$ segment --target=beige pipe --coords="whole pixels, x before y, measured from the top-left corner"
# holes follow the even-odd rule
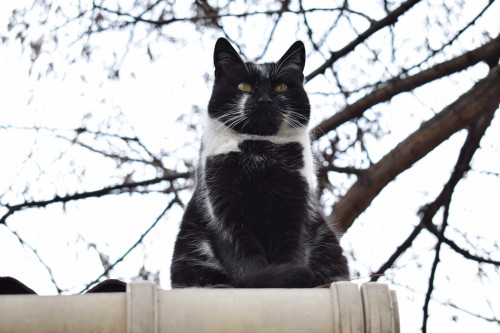
[[[65,332],[79,333],[83,332],[164,333],[189,332],[198,333],[303,332],[345,333],[349,332],[370,333],[399,333],[399,319],[396,295],[385,284],[375,283],[366,283],[359,288],[356,284],[345,282],[333,283],[330,288],[304,289],[200,289],[195,288],[168,290],[157,289],[152,282],[133,282],[128,285],[126,293],[112,293],[60,296],[10,295],[0,296],[0,332],[48,332],[52,333]]]

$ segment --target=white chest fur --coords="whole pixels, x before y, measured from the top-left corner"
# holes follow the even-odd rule
[[[317,184],[316,171],[312,153],[309,135],[306,127],[301,129],[293,128],[284,123],[281,127],[276,135],[270,136],[266,136],[252,135],[239,133],[227,127],[220,121],[207,117],[206,122],[204,135],[202,139],[202,145],[201,160],[203,165],[207,157],[217,155],[226,154],[232,152],[238,152],[240,143],[246,140],[265,140],[277,144],[282,144],[294,142],[300,143],[303,148],[303,162],[304,166],[301,170],[302,174],[307,181],[311,190],[315,189]]]

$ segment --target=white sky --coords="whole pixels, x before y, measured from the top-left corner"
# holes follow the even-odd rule
[[[185,24],[182,28],[183,37],[194,42],[175,48],[158,44],[156,52],[163,55],[153,63],[148,62],[143,52],[130,52],[123,66],[120,81],[103,81],[102,64],[107,62],[106,53],[124,46],[118,41],[104,44],[93,63],[68,65],[63,77],[48,78],[38,81],[29,75],[29,54],[23,54],[18,44],[0,45],[0,125],[9,124],[21,127],[33,125],[72,129],[80,126],[82,117],[90,111],[93,117],[86,121],[89,126],[96,125],[110,113],[123,114],[138,136],[154,152],[179,148],[178,153],[196,157],[197,143],[184,147],[196,138],[174,121],[181,115],[190,113],[192,104],[203,106],[207,103],[210,92],[202,77],[212,69],[212,47],[216,36],[209,32],[204,37]],[[50,266],[60,286],[76,291],[103,271],[97,253],[87,243],[95,243],[100,251],[109,255],[111,262],[123,254],[162,211],[167,203],[164,195],[152,194],[145,196],[134,194],[68,203],[62,211],[61,204],[16,214],[7,220],[9,227],[19,232]],[[446,181],[465,136],[460,132],[387,187],[342,239],[345,249],[355,249],[357,260],[350,265],[363,275],[377,268],[394,250],[399,238],[407,236],[418,222],[416,210],[435,196]],[[113,184],[115,164],[89,153],[83,154],[64,141],[56,140],[42,130],[37,137],[22,129],[15,134],[0,129],[0,153],[3,157],[0,194],[12,185],[16,191],[24,183],[17,180],[36,176],[41,169],[48,172],[43,181],[30,183],[36,198],[47,198],[54,194],[64,195],[67,188],[96,189],[105,184]],[[481,235],[477,243],[488,248],[497,241],[500,230],[498,226],[500,187],[500,179],[472,171],[457,189],[451,218],[455,227]],[[453,264],[457,256],[445,247],[442,257],[448,259],[439,266],[434,298],[446,303],[451,294],[472,311],[490,316],[500,315],[500,301],[490,295],[500,295],[499,272],[491,272],[489,279],[480,282],[476,276],[477,265],[460,259],[461,268]],[[381,141],[369,143],[377,159],[387,152],[394,144],[419,127],[421,120],[433,116],[427,105],[446,106],[456,95],[448,81],[422,88],[415,94],[402,94],[390,102],[384,124],[392,133]],[[427,235],[415,241],[414,257],[405,254],[397,264],[407,268],[397,271],[400,285],[391,285],[398,293],[402,322],[402,332],[419,332],[421,325],[421,308],[426,289],[435,239]],[[176,206],[135,251],[111,273],[111,277],[134,277],[144,261],[147,270],[160,272],[161,287],[168,288],[170,256],[182,210]],[[40,294],[55,294],[45,269],[31,252],[22,247],[11,232],[0,227],[0,274],[17,277]],[[491,332],[499,327],[466,315],[461,316],[458,324],[450,326],[450,317],[458,312],[432,303],[430,327],[452,327],[454,332]],[[474,169],[500,172],[500,155],[498,149],[500,121],[496,118],[474,161]],[[60,149],[76,159],[75,170],[86,169],[84,185],[60,172],[69,166],[57,159]],[[247,51],[250,56],[259,54],[260,35],[250,29],[245,32]],[[296,38],[292,36],[272,46],[266,60],[276,60]],[[472,70],[452,79],[454,85],[463,88],[462,78],[484,76],[485,66],[477,66]],[[1,2],[0,7],[0,27],[4,27],[14,2]],[[328,82],[320,77],[307,86],[308,91],[320,91]],[[147,179],[155,172],[146,169],[135,173],[135,179]],[[308,60],[306,73],[310,72],[322,59],[316,57]],[[492,18],[490,30],[498,34],[500,23]],[[18,167],[31,154],[37,162]],[[8,196],[0,197],[1,203],[21,201]],[[352,37],[345,35],[339,36],[338,44],[342,45]],[[319,107],[324,103],[312,95],[313,104]],[[63,55],[56,52],[52,57],[61,62]],[[82,70],[88,79],[83,83],[79,76]],[[323,114],[316,113],[313,121],[317,122]],[[484,301],[485,296],[491,300],[490,309]],[[100,104],[101,97],[106,96],[107,104]],[[411,285],[414,291],[404,288],[406,284]],[[286,35],[286,31],[277,31],[277,35]],[[175,83],[179,78],[183,78],[182,84]]]

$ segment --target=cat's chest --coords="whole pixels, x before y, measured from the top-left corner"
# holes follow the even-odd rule
[[[301,179],[306,181],[311,189],[315,187],[315,177],[314,166],[309,138],[306,130],[300,131],[283,126],[276,136],[263,136],[245,135],[220,126],[221,124],[214,120],[209,120],[202,143],[201,160],[201,167],[208,181],[226,176],[227,180],[231,177],[238,179],[245,177],[254,181],[268,181],[272,177],[278,177],[285,182],[287,176],[295,176],[299,173]]]
[[[225,163],[234,170],[230,173],[239,174],[243,176],[264,175],[271,173],[280,172],[300,173],[304,166],[303,146],[299,142],[279,143],[275,143],[265,140],[243,140],[238,145],[238,150],[218,155],[207,157],[207,167],[212,169],[216,173],[218,168],[224,168]]]
[[[207,157],[205,164],[205,179],[210,193],[229,194],[236,197],[240,196],[254,202],[268,201],[270,193],[281,196],[291,193],[295,195],[307,192],[307,181],[303,174],[304,165],[303,146],[298,142],[283,143],[279,144],[264,140],[244,140],[238,144],[238,150]]]

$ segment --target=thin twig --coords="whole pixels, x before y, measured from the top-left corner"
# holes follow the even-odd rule
[[[169,203],[166,207],[156,219],[154,222],[139,238],[122,256],[115,260],[113,264],[109,265],[98,277],[86,285],[80,292],[81,293],[85,292],[96,283],[98,282],[112,270],[113,270],[115,266],[121,262],[140,244],[141,244],[144,239],[149,233],[158,223],[167,212],[171,209],[174,204],[180,202],[176,194],[173,199]]]
[[[51,268],[47,265],[41,257],[37,250],[34,248],[19,235],[19,233],[13,230],[8,226],[4,223],[4,227],[6,227],[17,239],[22,246],[27,248],[35,255],[38,260],[46,270],[52,283],[56,289],[58,294],[61,294],[64,290],[61,289],[56,282],[55,279],[54,275]]]
[[[318,139],[343,124],[353,119],[361,117],[365,111],[373,106],[389,100],[393,97],[400,93],[412,90],[420,86],[451,74],[455,73],[500,54],[500,35],[496,38],[485,44],[471,51],[465,53],[450,60],[438,64],[428,69],[411,76],[405,77],[395,77],[387,81],[381,86],[377,88],[367,95],[336,113],[331,117],[323,121],[311,130],[310,134],[313,139]]]
[[[435,249],[435,254],[431,270],[428,284],[428,288],[426,294],[424,302],[423,311],[423,317],[422,332],[425,333],[427,332],[427,324],[429,316],[429,306],[433,290],[434,290],[434,283],[437,271],[437,268],[440,261],[441,247],[443,242],[442,239],[444,236],[445,231],[448,225],[449,211],[451,200],[452,192],[449,192],[445,200],[443,215],[443,221],[439,233],[441,236],[438,240]]]
[[[367,30],[362,33],[355,39],[343,48],[338,51],[331,53],[331,57],[324,63],[305,77],[306,82],[323,73],[332,66],[334,62],[353,51],[355,48],[366,40],[371,36],[383,28],[393,24],[406,12],[419,2],[421,0],[408,0],[403,3],[397,8],[391,12],[381,20],[373,22]]]
[[[29,208],[37,208],[44,207],[56,203],[65,203],[94,197],[100,197],[113,194],[127,193],[138,187],[148,186],[166,181],[171,181],[183,178],[188,178],[192,175],[189,171],[182,173],[177,173],[167,174],[163,176],[147,180],[135,182],[127,182],[120,184],[103,188],[98,190],[84,192],[63,196],[56,196],[52,199],[36,201],[28,201],[15,205],[4,205],[8,210],[0,219],[0,224],[5,224],[8,217],[17,212]]]

